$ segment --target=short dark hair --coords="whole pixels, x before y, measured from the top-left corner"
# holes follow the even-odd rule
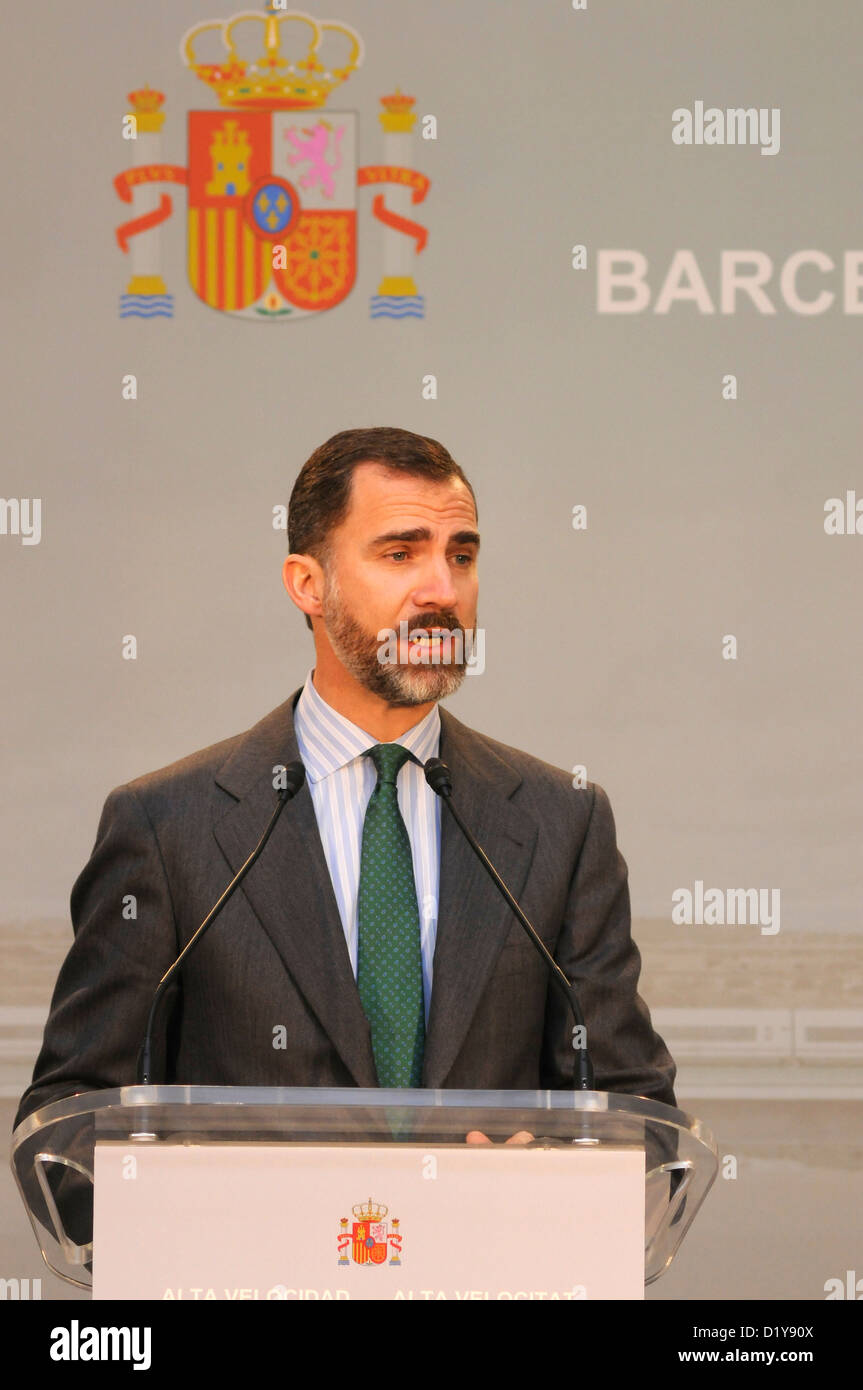
[[[361,463],[373,462],[395,471],[439,481],[456,478],[466,485],[476,506],[475,494],[464,472],[441,443],[432,438],[394,427],[372,427],[340,431],[317,448],[304,464],[295,482],[289,502],[288,541],[290,553],[310,554],[323,565],[326,561],[329,535],[344,519],[349,508],[353,470]],[[307,627],[312,628],[310,617],[306,615]]]

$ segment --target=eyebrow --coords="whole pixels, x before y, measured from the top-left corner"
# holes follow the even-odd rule
[[[428,528],[418,527],[409,530],[388,532],[374,538],[370,543],[371,549],[397,542],[408,543],[427,541],[432,538],[432,533]],[[478,550],[480,545],[480,537],[478,532],[474,530],[463,530],[453,534],[449,538],[449,544],[464,545],[474,545]]]

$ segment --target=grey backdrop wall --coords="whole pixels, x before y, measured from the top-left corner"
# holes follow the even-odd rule
[[[857,532],[863,241],[859,184],[863,103],[854,65],[863,39],[863,14],[840,3],[667,3],[480,0],[334,0],[311,11],[352,25],[366,41],[364,62],[326,106],[357,113],[359,166],[388,160],[379,99],[399,87],[416,98],[410,165],[431,180],[420,203],[389,184],[358,187],[357,282],[342,303],[313,317],[252,323],[206,306],[186,280],[186,187],[155,183],[122,202],[112,180],[139,160],[122,131],[128,92],[148,86],[165,95],[158,161],[185,168],[187,112],[220,110],[213,93],[180,62],[179,38],[193,24],[232,13],[202,0],[89,0],[14,11],[7,19],[5,295],[1,566],[6,607],[4,639],[0,1059],[4,1117],[27,1081],[57,968],[68,940],[68,889],[91,849],[101,804],[110,787],[250,725],[297,687],[312,664],[311,638],[279,583],[286,536],[272,524],[306,455],[336,429],[389,422],[441,438],[465,467],[478,493],[483,541],[480,618],[486,630],[486,666],[451,703],[462,720],[565,768],[581,765],[609,791],[630,873],[635,929],[645,960],[643,992],[680,1063],[680,1101],[716,1127],[727,1167],[677,1266],[650,1296],[823,1298],[825,1281],[859,1267],[863,996],[859,901],[861,883],[860,594],[863,536]],[[172,317],[120,317],[134,252],[121,253],[115,231],[168,192],[174,209],[149,242],[172,303]],[[781,918],[733,925],[673,921],[674,894],[698,883],[780,893]],[[675,143],[673,112],[697,107],[762,111],[757,143]],[[0,1276],[38,1276],[38,1256],[10,1185],[6,1185]],[[422,317],[372,317],[389,257],[407,264],[423,302]],[[378,193],[429,232],[424,250],[372,215]],[[20,500],[41,499],[41,535],[27,544]],[[730,251],[762,291],[732,293]],[[833,498],[853,533],[830,534]],[[806,1239],[786,1219],[792,1207],[805,1212]],[[424,140],[422,117],[436,117],[436,138]]]

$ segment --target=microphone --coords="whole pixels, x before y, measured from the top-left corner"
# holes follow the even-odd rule
[[[542,958],[549,972],[551,980],[569,1009],[584,1041],[581,1047],[575,1049],[577,1058],[577,1089],[594,1090],[594,1073],[586,1042],[586,1027],[578,998],[574,987],[557,963],[465,823],[452,799],[452,782],[449,768],[438,758],[431,757],[424,765],[425,776],[429,786],[444,802],[463,835],[522,926],[531,942]]]
[[[301,789],[305,780],[305,768],[301,761],[297,760],[287,765],[281,775],[284,785],[279,787],[277,805],[264,832],[255,848],[224,891],[210,912],[191,937],[182,951],[159,982],[151,1005],[144,1039],[138,1056],[136,1081],[140,1086],[153,1084],[151,1053],[152,1049],[152,1036],[157,1010],[168,986],[241,883],[260,855],[274,829],[284,807]]]

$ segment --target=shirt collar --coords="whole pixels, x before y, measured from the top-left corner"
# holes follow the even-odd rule
[[[380,741],[338,712],[323,699],[314,687],[310,670],[294,710],[294,726],[298,747],[309,781],[318,782],[345,766]],[[440,715],[436,703],[425,717],[393,741],[407,748],[421,764],[439,753],[440,733]]]

